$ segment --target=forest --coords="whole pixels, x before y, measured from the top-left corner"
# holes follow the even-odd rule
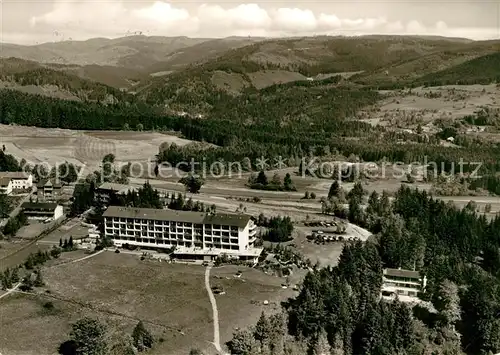
[[[494,146],[487,146],[479,150],[474,147],[465,147],[460,150],[410,140],[404,145],[392,143],[399,137],[381,127],[375,127],[351,118],[359,109],[375,102],[379,96],[371,91],[354,89],[334,88],[326,91],[319,87],[297,87],[289,85],[276,85],[257,94],[250,94],[236,98],[221,94],[208,120],[166,115],[160,107],[148,105],[144,103],[104,105],[96,103],[82,103],[26,94],[10,90],[0,90],[0,123],[7,124],[11,123],[50,128],[86,129],[93,130],[121,129],[141,126],[144,130],[179,131],[187,139],[209,142],[219,146],[207,149],[189,145],[183,148],[173,145],[160,152],[159,161],[174,165],[181,161],[200,160],[205,157],[207,164],[217,161],[241,162],[246,166],[245,159],[252,161],[259,157],[280,158],[288,161],[291,166],[298,165],[303,157],[310,155],[321,157],[336,153],[346,156],[354,154],[364,161],[378,161],[385,158],[389,161],[399,161],[407,163],[424,160],[436,162],[438,166],[448,170],[462,158],[465,162],[483,161],[483,170],[493,172],[500,171],[500,163],[497,158],[500,154],[500,149]]]
[[[375,234],[375,239],[364,244],[360,242],[345,245],[337,267],[316,268],[306,276],[298,295],[283,304],[283,313],[271,316],[262,315],[254,327],[236,331],[228,345],[233,354],[280,354],[282,350],[289,354],[374,354],[409,354],[489,354],[500,352],[500,282],[498,278],[500,267],[500,216],[490,221],[467,207],[462,210],[433,198],[423,191],[415,190],[402,186],[392,202],[375,193],[368,199],[368,208],[360,215],[365,223]],[[433,303],[434,311],[418,305],[413,308],[399,301],[379,302],[382,279],[382,270],[386,267],[415,268],[428,277],[428,285],[421,297]]]

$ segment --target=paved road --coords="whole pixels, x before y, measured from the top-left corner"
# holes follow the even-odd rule
[[[220,343],[219,319],[218,315],[218,311],[215,297],[211,289],[210,284],[210,274],[211,266],[207,266],[205,273],[205,286],[211,302],[213,313],[214,340],[213,343],[216,349],[220,353],[222,353],[222,349]]]
[[[200,195],[217,196],[227,196],[252,197],[268,198],[282,200],[295,200],[298,198],[303,197],[304,193],[302,192],[287,192],[275,191],[253,190],[247,188],[227,186],[227,187],[203,186],[200,191]],[[162,192],[185,192],[185,186],[181,184],[162,180],[150,179],[149,182],[152,186]],[[130,184],[136,187],[140,187],[148,180],[139,178],[130,178]]]

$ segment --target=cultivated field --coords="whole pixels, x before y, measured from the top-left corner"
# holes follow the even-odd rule
[[[400,129],[415,129],[417,124],[421,124],[424,132],[433,133],[437,132],[434,122],[439,119],[459,119],[469,115],[473,115],[480,107],[500,108],[500,87],[493,85],[444,86],[423,88],[421,87],[408,90],[380,91],[388,97],[378,103],[373,108],[363,111],[359,116],[362,120],[375,125],[377,124],[390,127],[396,127]]]
[[[213,345],[212,311],[204,283],[204,268],[200,266],[164,263],[149,261],[140,261],[138,256],[105,252],[92,258],[76,263],[69,263],[52,267],[44,267],[43,272],[47,291],[37,296],[15,294],[5,297],[0,303],[1,352],[5,354],[24,353],[53,354],[59,344],[67,338],[71,323],[86,315],[100,318],[107,324],[114,340],[131,332],[138,320],[142,320],[159,341],[150,354],[186,355],[193,346],[205,350],[210,354],[216,354]],[[280,301],[291,295],[291,290],[283,290],[280,286],[280,279],[255,270],[244,268],[224,267],[212,270],[211,284],[225,287],[226,295],[216,296],[219,309],[222,342],[229,340],[235,327],[244,327],[255,321],[263,309],[273,310]],[[54,302],[55,310],[49,312],[41,306],[48,301]],[[244,272],[240,279],[233,276],[238,269]],[[263,306],[263,300],[270,300],[270,305]]]
[[[8,125],[0,125],[0,142],[6,146],[6,153],[11,154],[19,160],[24,159],[32,164],[46,163],[53,167],[56,163],[62,163],[66,161],[80,165],[86,163],[91,169],[95,169],[106,154],[111,153],[115,155],[117,162],[144,162],[155,158],[161,143],[168,142],[183,145],[190,143],[190,141],[175,136],[152,132],[102,131],[81,131],[61,129],[48,129]]]

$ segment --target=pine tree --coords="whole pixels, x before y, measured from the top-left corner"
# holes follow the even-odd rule
[[[264,185],[268,185],[268,180],[266,175],[262,169],[258,174],[257,178],[256,179],[256,183],[259,184]]]
[[[60,237],[59,243],[59,247],[63,247],[63,243],[61,238]]]
[[[328,199],[330,199],[333,197],[337,197],[339,193],[340,189],[339,181],[335,180],[334,181],[330,187],[328,194]]]
[[[139,321],[134,329],[132,334],[133,344],[137,349],[139,351],[143,351],[152,348],[154,342],[153,337],[149,331],[145,327],[142,321]]]
[[[261,342],[261,344],[263,343],[269,338],[270,334],[270,325],[269,321],[265,315],[263,311],[255,327],[254,333],[254,337],[256,340]]]
[[[19,270],[18,267],[14,267],[10,276],[11,282],[14,283],[18,283],[20,280],[19,274]]]
[[[329,344],[327,335],[325,330],[321,328],[321,330],[316,341],[313,351],[313,355],[330,355],[331,353],[331,348]]]
[[[289,173],[287,173],[284,178],[284,182],[283,184],[284,188],[286,191],[290,191],[295,190],[295,188],[292,181],[291,176]]]
[[[68,242],[68,246],[71,250],[72,249],[74,245],[73,243],[73,239],[71,235]]]
[[[34,282],[34,286],[36,287],[40,287],[44,286],[44,283],[41,271],[39,268],[36,273],[36,278]]]

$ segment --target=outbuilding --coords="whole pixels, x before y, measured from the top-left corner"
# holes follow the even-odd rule
[[[26,202],[22,204],[22,210],[28,219],[41,220],[45,220],[50,219],[54,220],[58,219],[63,216],[63,206],[56,203],[48,203],[30,202]]]

